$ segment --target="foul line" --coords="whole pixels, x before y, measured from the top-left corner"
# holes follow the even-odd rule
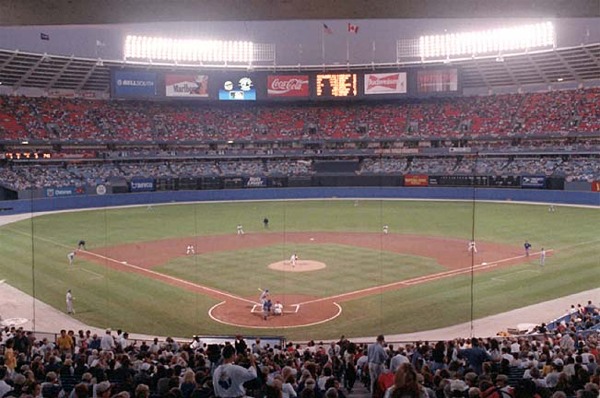
[[[415,285],[420,283],[433,281],[453,276],[469,273],[473,270],[480,270],[492,268],[502,263],[512,261],[519,259],[526,258],[526,255],[521,255],[487,263],[481,263],[470,267],[446,271],[434,274],[426,275],[410,279],[372,287],[354,291],[308,301],[299,303],[296,305],[304,305],[316,303],[324,301],[328,301],[347,298],[355,295],[372,292],[393,287],[398,287],[402,285]],[[540,254],[540,252],[531,253],[529,257],[534,257]],[[549,249],[545,251],[548,253],[553,252],[553,249]]]
[[[161,273],[138,266],[133,264],[125,263],[119,261],[99,254],[87,251],[82,251],[82,252],[92,256],[94,256],[119,265],[120,266],[127,267],[133,269],[137,271],[173,281],[179,283],[206,291],[211,292],[218,295],[227,297],[232,299],[242,301],[251,304],[257,304],[253,301],[225,292],[204,286],[182,279],[165,274]]]
[[[94,275],[94,277],[89,279],[99,279],[104,278],[104,275],[99,274],[95,272],[84,268],[80,268],[81,270],[90,274]]]

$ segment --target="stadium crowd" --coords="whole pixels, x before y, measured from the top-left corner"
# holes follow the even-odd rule
[[[173,160],[156,161],[126,161],[75,163],[62,162],[49,164],[8,164],[0,168],[0,184],[15,190],[20,190],[67,186],[82,187],[109,183],[115,178],[130,180],[134,178],[184,178],[241,176],[252,177],[287,176],[309,176],[315,174],[311,159],[215,160]],[[564,177],[566,181],[585,181],[589,182],[600,180],[600,162],[598,157],[540,157],[525,156],[517,158],[500,156],[472,158],[468,157],[392,157],[366,158],[361,161],[357,174],[417,174],[440,175],[537,175],[559,177]]]
[[[370,344],[352,342],[343,336],[336,342],[295,344],[291,342],[270,345],[257,338],[249,343],[241,335],[222,344],[205,344],[198,336],[187,342],[179,342],[169,337],[164,340],[142,341],[130,340],[127,332],[107,330],[102,336],[91,332],[61,330],[54,340],[46,338],[37,339],[34,333],[8,326],[0,332],[0,396],[23,398],[127,398],[133,396],[137,398],[235,398],[244,396],[256,398],[345,398],[356,388],[369,389],[371,398],[446,398],[451,397],[536,398],[598,398],[600,382],[599,351],[600,312],[590,300],[586,306],[572,306],[561,320],[537,326],[534,334],[517,336],[504,335],[488,338],[455,339],[435,342],[420,341],[408,344],[387,344],[383,335]]]
[[[69,143],[86,142],[224,141],[233,140],[266,141],[280,140],[413,138],[502,137],[576,133],[581,134],[600,132],[600,88],[586,89],[537,93],[466,97],[365,104],[265,104],[238,106],[160,102],[118,101],[0,96],[0,139],[8,141],[36,140]]]

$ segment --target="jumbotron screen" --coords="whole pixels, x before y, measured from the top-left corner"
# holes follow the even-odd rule
[[[329,74],[316,74],[316,97],[353,97],[357,96],[357,74],[351,73],[333,73]]]
[[[457,69],[436,69],[432,70],[421,70],[417,71],[417,92],[422,94],[431,93],[440,93],[457,92],[459,88],[458,83],[458,73]]]

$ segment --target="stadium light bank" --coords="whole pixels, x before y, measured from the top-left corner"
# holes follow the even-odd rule
[[[269,51],[271,44],[255,43],[248,41],[228,41],[214,40],[184,39],[129,35],[125,37],[124,50],[124,59],[149,60],[160,62],[172,62],[178,64],[217,63],[236,63],[251,64],[256,61],[272,61]],[[263,59],[266,53],[268,59]]]
[[[442,58],[449,59],[457,57],[498,54],[501,59],[502,55],[534,49],[556,46],[556,34],[553,22],[546,22],[494,29],[489,30],[421,36],[418,40],[419,54],[422,60],[433,58]]]

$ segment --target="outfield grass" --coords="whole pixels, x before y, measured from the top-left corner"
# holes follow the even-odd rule
[[[8,283],[30,294],[35,290],[36,297],[64,311],[65,289],[72,288],[76,299],[77,318],[89,324],[117,327],[140,333],[185,336],[193,334],[231,334],[240,330],[212,322],[206,313],[217,301],[137,275],[118,272],[98,264],[77,260],[77,267],[69,269],[66,254],[83,238],[89,249],[165,238],[233,233],[240,222],[247,233],[264,233],[263,216],[270,219],[269,232],[294,231],[349,231],[380,232],[382,224],[389,224],[390,232],[470,239],[474,229],[476,240],[498,242],[520,248],[527,238],[538,251],[542,246],[556,251],[541,270],[533,258],[530,264],[475,275],[474,316],[481,317],[597,287],[600,273],[600,238],[598,234],[599,213],[597,209],[558,207],[555,213],[548,212],[546,206],[460,202],[383,201],[316,201],[209,203],[111,209],[46,215],[0,228],[0,273]],[[268,287],[273,291],[326,296],[440,271],[440,265],[431,259],[340,245],[309,245],[297,247],[304,257],[328,263],[327,269],[311,273],[285,273],[266,269],[266,264],[289,257],[289,247],[283,243],[252,250],[239,250],[177,258],[155,270],[244,296],[257,295],[257,287]],[[293,339],[313,337],[337,338],[342,330],[347,336],[357,336],[409,332],[446,326],[470,320],[471,280],[469,276],[456,277],[343,303],[343,314],[334,321],[319,326],[282,331],[270,330],[268,334],[281,333]]]

